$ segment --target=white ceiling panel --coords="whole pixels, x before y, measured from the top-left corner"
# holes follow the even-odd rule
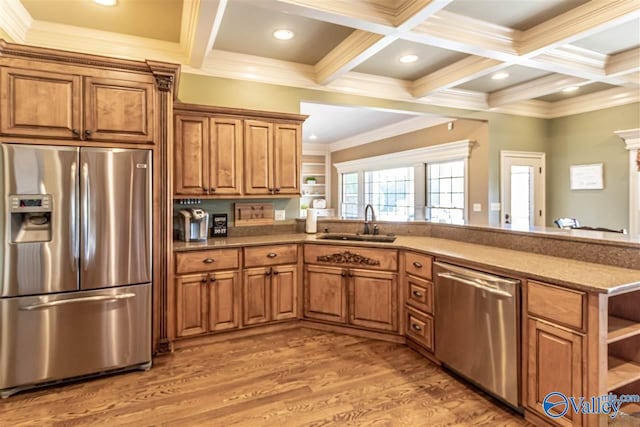
[[[354,29],[259,7],[259,2],[248,3],[230,1],[225,11],[221,26],[214,45],[216,49],[251,55],[266,57],[287,61],[313,65],[321,59],[351,33]],[[272,35],[276,29],[289,29],[295,33],[295,37],[287,41],[277,40]]]
[[[415,80],[438,69],[451,64],[466,57],[466,54],[454,52],[447,50],[402,40],[398,40],[393,43],[354,69],[354,71],[369,74],[378,75],[406,80]],[[400,63],[400,57],[410,54],[418,55],[419,59],[413,63]]]
[[[598,92],[609,89],[615,88],[617,86],[610,85],[603,83],[597,82],[586,85],[580,87],[577,91],[566,93],[560,91],[556,93],[551,94],[541,97],[535,99],[548,102],[554,102],[572,98],[579,96],[593,93]]]
[[[600,53],[609,55],[619,53],[635,47],[640,46],[640,18],[639,18],[601,32],[595,34],[586,38],[573,42],[572,44],[579,47],[595,51]]]
[[[459,89],[489,93],[542,77],[549,74],[549,72],[515,65],[499,71],[500,72],[507,72],[510,76],[501,80],[494,80],[491,78],[495,73],[490,74],[468,82],[456,87]]]

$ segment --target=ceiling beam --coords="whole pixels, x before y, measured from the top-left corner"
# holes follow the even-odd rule
[[[505,105],[521,101],[535,98],[557,92],[568,86],[581,86],[590,82],[576,77],[556,74],[546,76],[504,89],[490,93],[488,97],[488,103],[491,108],[499,107]]]
[[[636,0],[594,0],[577,7],[521,33],[517,41],[519,55],[525,56],[534,56],[550,48],[569,43],[631,20],[640,17],[640,2]]]
[[[614,55],[609,56],[606,62],[605,71],[608,76],[615,76],[624,75],[640,71],[640,46]]]
[[[33,20],[30,14],[19,0],[4,0],[0,2],[0,26],[9,37],[16,43],[26,43],[27,33],[33,23]]]
[[[422,23],[431,16],[444,8],[454,0],[405,0],[395,11],[394,25],[398,31],[402,31],[409,30]]]
[[[227,4],[227,0],[185,0],[183,7],[181,34],[181,44],[185,52],[188,64],[194,68],[199,68],[203,65],[206,55],[211,51],[218,33]]]
[[[413,82],[413,88],[412,93],[414,97],[419,98],[440,90],[447,89],[454,87],[508,66],[509,65],[497,60],[470,55],[470,56],[418,79]]]

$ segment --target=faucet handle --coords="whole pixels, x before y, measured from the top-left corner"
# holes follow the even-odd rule
[[[373,227],[373,235],[379,235],[379,229],[377,224],[374,224]]]

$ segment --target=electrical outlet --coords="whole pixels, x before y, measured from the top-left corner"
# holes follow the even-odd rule
[[[482,212],[482,205],[479,203],[474,203],[473,206],[473,212]]]
[[[276,221],[280,221],[285,220],[285,210],[275,210],[274,213],[274,218]]]

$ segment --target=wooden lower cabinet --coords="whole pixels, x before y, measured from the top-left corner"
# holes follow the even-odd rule
[[[397,274],[389,272],[372,271],[360,269],[349,269],[348,275],[349,285],[349,324],[376,329],[391,331],[397,330]]]
[[[304,316],[309,319],[322,320],[346,324],[348,320],[347,315],[347,306],[346,269],[341,268],[318,266],[305,266],[304,291]]]
[[[542,406],[545,398],[550,392],[559,392],[567,396],[585,396],[583,384],[583,368],[585,353],[583,336],[530,317],[528,317],[528,353],[527,406],[547,419]],[[562,426],[583,426],[583,415],[574,413],[570,407],[565,415],[553,421]],[[559,410],[564,410],[564,405],[558,405]]]
[[[181,276],[176,277],[176,336],[185,337],[210,332],[238,328],[240,324],[239,320],[239,293],[238,271],[225,271],[213,273]]]
[[[292,319],[297,317],[298,306],[297,301],[297,265],[277,266],[245,269],[244,280],[243,311],[243,324],[248,326],[272,321]]]

